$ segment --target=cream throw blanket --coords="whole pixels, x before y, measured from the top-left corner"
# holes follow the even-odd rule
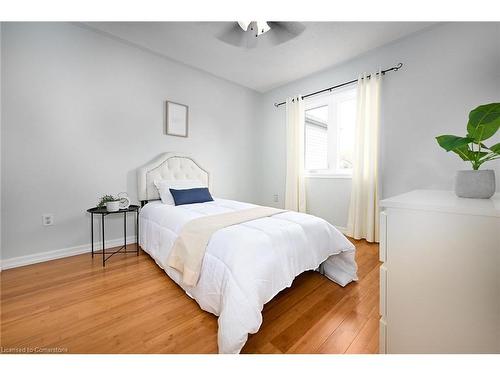
[[[168,265],[182,273],[184,283],[189,286],[195,286],[198,281],[205,252],[211,236],[217,231],[226,227],[239,224],[261,218],[275,215],[285,211],[278,209],[269,207],[260,206],[253,208],[239,211],[201,217],[192,220],[185,224],[177,238],[173,246],[168,259]]]

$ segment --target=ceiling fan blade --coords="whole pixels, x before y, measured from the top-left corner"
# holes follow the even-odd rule
[[[298,22],[268,22],[272,30],[266,33],[267,39],[267,44],[271,46],[275,46],[286,42],[296,37],[305,30],[305,26]]]
[[[301,34],[305,29],[306,28],[304,24],[300,22],[277,21],[276,21],[271,23],[273,24],[281,29],[283,29],[289,33],[295,36],[297,36]]]
[[[231,23],[231,25],[226,28],[215,37],[220,40],[228,44],[238,47],[246,47],[246,41],[245,36],[246,32],[243,31],[237,23]]]

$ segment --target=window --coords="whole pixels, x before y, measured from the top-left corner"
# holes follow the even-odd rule
[[[305,170],[310,175],[344,175],[348,176],[352,174],[352,163],[356,117],[356,87],[350,87],[324,96],[308,99],[305,104]]]
[[[306,111],[305,123],[306,157],[305,161],[306,169],[323,170],[328,169],[328,106],[326,105],[319,107],[310,109]]]

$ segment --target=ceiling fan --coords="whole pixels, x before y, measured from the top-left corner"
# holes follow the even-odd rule
[[[241,29],[246,32],[250,26],[251,31],[254,31],[255,36],[257,37],[262,34],[270,30],[270,26],[269,26],[268,22],[262,21],[239,21],[237,22]]]
[[[278,45],[293,39],[304,31],[305,27],[302,23],[296,22],[257,21],[238,21],[231,24],[216,36],[218,39],[233,46],[244,48],[252,48],[264,46],[270,47]]]

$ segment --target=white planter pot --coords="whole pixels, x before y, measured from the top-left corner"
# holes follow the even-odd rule
[[[487,199],[494,195],[496,187],[495,184],[495,174],[493,170],[463,170],[461,171],[457,171],[455,178],[455,193],[458,197],[469,198],[476,198]]]
[[[108,212],[116,212],[120,210],[120,201],[113,201],[111,202],[106,202],[106,208]]]

